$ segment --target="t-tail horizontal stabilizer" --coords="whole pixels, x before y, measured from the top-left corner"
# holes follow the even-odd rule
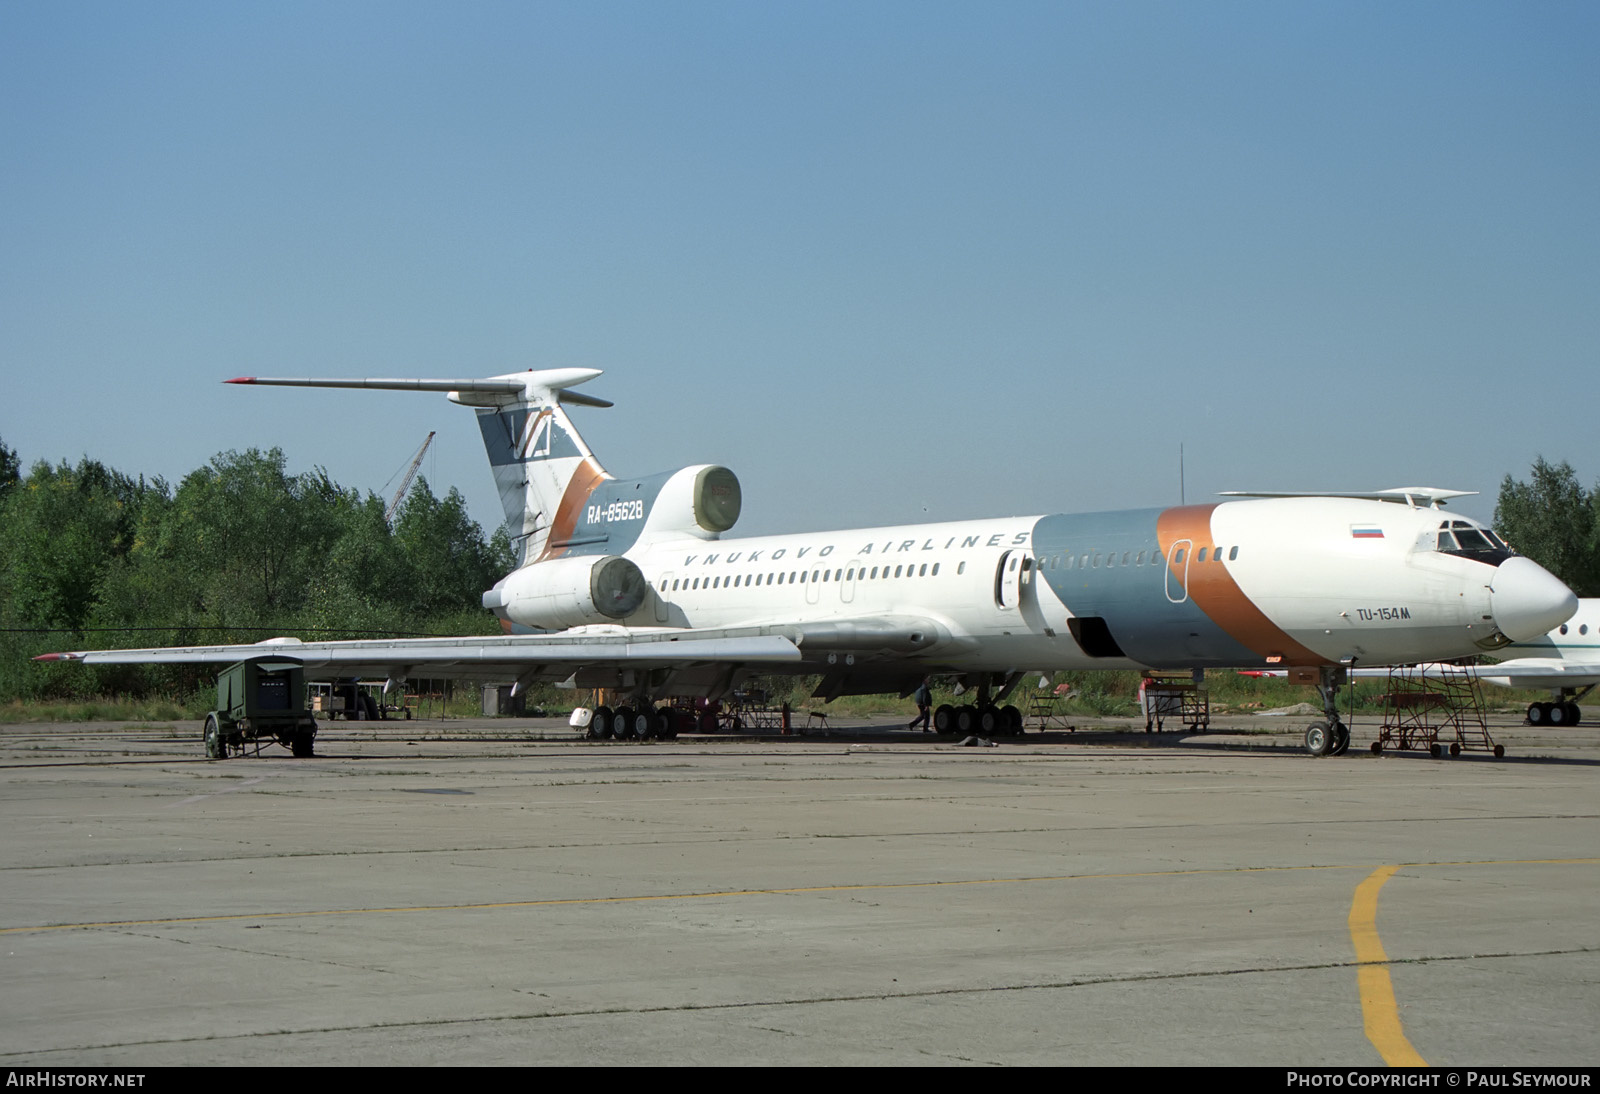
[[[572,368],[552,370],[537,370],[479,379],[406,379],[376,378],[343,379],[239,377],[223,381],[230,384],[359,389],[443,392],[461,396],[453,401],[472,406],[501,406],[524,398],[531,406],[555,402],[604,408],[614,406],[610,401],[567,389],[602,375],[602,370]]]

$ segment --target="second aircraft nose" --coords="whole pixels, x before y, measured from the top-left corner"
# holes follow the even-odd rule
[[[1491,612],[1499,631],[1515,641],[1527,641],[1538,637],[1565,622],[1577,610],[1578,598],[1564,583],[1532,560],[1517,555],[1499,564],[1490,585]]]

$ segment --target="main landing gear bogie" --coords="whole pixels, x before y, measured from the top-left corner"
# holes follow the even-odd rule
[[[595,708],[585,735],[587,739],[647,740],[652,739],[674,739],[677,735],[676,726],[672,712],[667,708],[657,708],[647,703],[637,707],[610,708],[605,706]]]
[[[1581,709],[1576,702],[1568,701],[1559,702],[1537,702],[1529,705],[1526,716],[1529,724],[1537,726],[1546,725],[1558,727],[1579,725],[1581,718]]]
[[[986,736],[1020,735],[1023,731],[1023,718],[1019,709],[1011,705],[1000,707],[993,704],[952,706],[947,704],[936,709],[933,718],[935,732],[965,736],[980,734]]]

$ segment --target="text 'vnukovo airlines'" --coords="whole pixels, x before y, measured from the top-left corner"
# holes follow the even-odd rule
[[[988,728],[1002,720],[997,705],[1030,670],[1300,667],[1317,670],[1328,720],[1307,734],[1312,751],[1341,751],[1349,734],[1339,721],[1334,697],[1347,667],[1451,659],[1538,637],[1572,615],[1577,600],[1564,584],[1476,522],[1445,514],[1439,506],[1461,492],[1424,488],[1318,495],[1246,495],[1212,504],[728,539],[742,506],[738,479],[726,467],[697,466],[638,479],[615,479],[599,465],[562,406],[612,404],[570,389],[601,374],[594,369],[558,369],[463,380],[240,378],[229,383],[446,392],[452,401],[474,408],[521,564],[482,599],[515,633],[488,638],[329,642],[272,641],[273,650],[304,663],[309,678],[443,676],[612,688],[633,696],[623,734],[649,733],[665,696],[722,696],[753,673],[819,673],[818,697],[909,690],[926,674],[959,677],[978,693],[961,718]],[[49,656],[93,663],[231,661],[264,652],[259,645],[71,653]]]

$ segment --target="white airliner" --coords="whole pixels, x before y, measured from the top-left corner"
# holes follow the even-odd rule
[[[976,693],[974,704],[942,712],[940,729],[1000,731],[1021,726],[1013,709],[998,706],[1028,671],[1111,669],[1299,668],[1319,681],[1327,717],[1306,732],[1313,753],[1340,752],[1349,742],[1335,700],[1349,667],[1457,658],[1536,638],[1571,616],[1577,600],[1566,586],[1532,561],[1512,553],[1488,528],[1440,509],[1461,492],[1424,488],[1318,495],[1243,495],[1218,503],[1087,514],[1032,516],[731,539],[742,496],[733,472],[710,464],[636,479],[616,479],[602,470],[562,407],[612,405],[571,389],[601,374],[593,369],[562,369],[448,380],[238,378],[229,383],[446,392],[453,402],[474,408],[520,558],[519,567],[482,597],[509,633],[493,637],[325,642],[280,639],[257,645],[61,653],[46,658],[96,663],[228,662],[271,653],[303,662],[308,677],[446,677],[609,688],[630,697],[624,707],[595,711],[598,732],[630,737],[671,731],[657,703],[669,696],[721,696],[755,673],[820,674],[816,696],[909,691],[927,674],[959,679]]]
[[[1551,701],[1531,703],[1527,711],[1528,721],[1535,725],[1577,725],[1582,717],[1578,701],[1600,683],[1600,599],[1582,599],[1572,618],[1535,640],[1514,643],[1498,653],[1521,655],[1478,668],[1478,677],[1491,683],[1514,688],[1551,691]]]

